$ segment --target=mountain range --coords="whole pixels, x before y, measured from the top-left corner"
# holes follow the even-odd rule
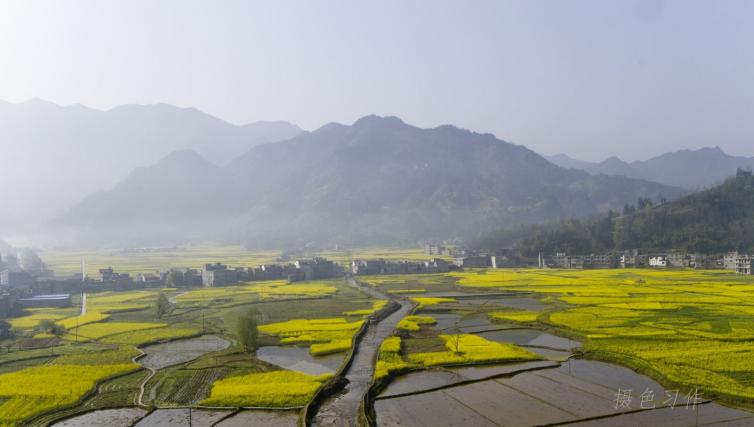
[[[98,110],[78,105],[62,106],[46,101],[36,99],[16,104],[0,101],[0,182],[3,182],[3,201],[0,205],[0,232],[25,226],[34,227],[65,211],[69,207],[94,191],[111,188],[137,167],[148,165],[176,150],[192,149],[213,163],[224,164],[256,145],[288,139],[299,133],[301,129],[287,122],[257,122],[244,125],[234,125],[193,108],[181,108],[165,104],[143,105],[123,105],[107,111]]]
[[[156,164],[136,170],[110,190],[91,195],[56,220],[55,225],[82,241],[124,246],[213,239],[256,246],[413,243],[420,239],[460,237],[507,224],[537,222],[574,217],[586,217],[635,202],[638,197],[673,198],[684,193],[679,188],[631,178],[591,174],[556,166],[529,149],[503,141],[489,134],[480,134],[446,125],[426,130],[412,126],[395,117],[366,116],[349,126],[333,123],[277,143],[257,145],[220,168],[193,151],[174,152]]]
[[[564,154],[545,156],[549,161],[563,167],[583,170],[594,175],[602,174],[642,179],[694,190],[706,188],[721,183],[738,169],[751,170],[754,165],[754,158],[727,155],[720,147],[713,147],[694,150],[682,150],[666,153],[656,157],[641,161],[626,162],[617,157],[611,157],[601,162],[590,162],[574,159]]]

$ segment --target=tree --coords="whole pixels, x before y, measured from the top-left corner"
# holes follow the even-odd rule
[[[10,323],[4,320],[0,320],[0,340],[13,338],[14,335]]]
[[[172,306],[165,294],[160,293],[157,299],[155,308],[156,312],[156,317],[161,318],[165,315],[171,310]]]
[[[51,334],[58,336],[62,335],[67,331],[64,327],[58,324],[54,320],[48,319],[43,319],[38,323],[37,330],[40,332]]]
[[[247,352],[251,353],[255,351],[257,347],[258,334],[257,313],[253,308],[238,319],[237,330],[238,335],[241,344]]]
[[[165,286],[169,288],[177,287],[178,285],[177,272],[173,271],[170,271],[167,275],[165,279]]]

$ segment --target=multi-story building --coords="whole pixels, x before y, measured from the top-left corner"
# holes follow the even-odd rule
[[[31,288],[35,283],[35,279],[28,272],[24,271],[15,271],[8,269],[4,269],[0,274],[0,286],[5,286],[11,288]]]
[[[725,269],[730,270],[737,270],[737,265],[739,254],[737,251],[727,252],[723,257],[723,264]]]
[[[654,267],[663,268],[668,266],[668,259],[666,255],[654,255],[649,257],[649,265],[650,267]]]
[[[738,274],[751,275],[753,270],[754,264],[754,257],[747,255],[740,255],[736,261],[736,271]]]
[[[444,246],[437,244],[425,244],[424,249],[425,255],[431,256],[434,255],[442,255],[445,250],[446,252],[446,248]]]
[[[458,267],[469,268],[486,268],[492,266],[492,260],[490,254],[480,254],[463,257],[459,257],[454,259],[453,263]]]
[[[224,265],[219,263],[213,264],[205,264],[202,270],[202,281],[203,285],[209,287],[233,284],[238,282],[238,276],[235,269],[231,269]]]
[[[667,258],[667,267],[673,267],[682,268],[689,267],[691,263],[691,258],[687,253],[683,252],[674,251],[668,253]]]
[[[337,267],[333,261],[329,261],[324,258],[316,257],[311,260],[299,260],[294,263],[295,268],[299,271],[299,276],[301,276],[301,280],[321,279],[335,277],[337,274]]]
[[[618,266],[619,262],[618,258],[612,254],[607,253],[605,254],[592,254],[582,257],[582,268],[589,269],[603,269],[614,268]]]
[[[555,254],[551,259],[551,263],[555,268],[572,269],[580,269],[584,268],[584,256],[574,256],[568,255],[564,252],[560,252]]]

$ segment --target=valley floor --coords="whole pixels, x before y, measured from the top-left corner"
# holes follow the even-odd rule
[[[77,298],[74,308],[31,309],[27,315],[10,320],[17,337],[0,344],[0,425],[248,425],[297,425],[307,411],[307,406],[325,385],[336,393],[319,395],[320,411],[311,409],[318,426],[333,412],[344,425],[369,421],[377,425],[694,425],[745,425],[753,422],[754,388],[754,282],[750,278],[716,271],[601,270],[597,271],[498,269],[436,274],[356,277],[360,285],[341,279],[293,283],[282,281],[254,282],[230,287],[87,293],[85,312]],[[258,350],[252,355],[241,348],[237,321],[251,309],[259,324]],[[380,334],[372,335],[366,321],[389,306],[388,299],[400,300],[404,309],[384,322]],[[372,357],[365,347],[354,350],[355,358],[377,359],[366,370],[363,361],[346,366],[355,343],[372,344]],[[162,293],[171,303],[170,310],[158,317],[154,306]],[[334,380],[343,369],[351,384],[339,388]],[[40,330],[40,321],[60,325],[57,331]],[[347,415],[330,409],[347,407]]]

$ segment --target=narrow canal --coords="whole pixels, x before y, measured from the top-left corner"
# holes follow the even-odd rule
[[[386,338],[392,335],[398,322],[410,312],[415,305],[409,301],[404,299],[396,300],[400,305],[399,309],[377,323],[370,323],[364,335],[358,344],[354,354],[352,363],[343,376],[348,382],[343,391],[327,398],[319,408],[312,421],[311,426],[326,426],[349,427],[358,425],[360,408],[364,397],[370,386],[373,376],[376,358],[381,344]],[[359,285],[354,279],[348,278],[349,284],[355,286],[374,297],[387,299],[389,297],[373,288]]]

